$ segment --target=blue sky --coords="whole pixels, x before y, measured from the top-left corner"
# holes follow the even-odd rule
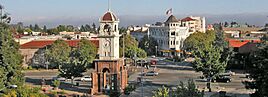
[[[255,14],[268,13],[268,6],[267,8],[268,0],[111,0],[111,8],[114,13],[118,16],[124,18],[131,16],[152,16],[165,16],[165,11],[170,8],[173,8],[173,14],[182,16],[193,15],[221,15],[244,14]],[[84,19],[88,19],[87,22],[94,21],[96,22],[98,17],[100,17],[107,10],[108,0],[0,0],[2,5],[4,5],[6,9],[12,16],[14,22],[22,21],[28,23],[39,23],[43,24],[50,23],[57,21],[57,23],[68,23],[72,24],[74,21],[77,24]]]

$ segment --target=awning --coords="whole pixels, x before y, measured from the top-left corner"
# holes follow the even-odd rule
[[[172,52],[170,50],[160,50],[160,51],[165,53]]]

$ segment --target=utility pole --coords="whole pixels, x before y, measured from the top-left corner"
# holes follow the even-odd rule
[[[0,16],[1,14],[0,19],[1,24],[3,22],[2,19],[3,15],[3,11],[4,7],[0,4]]]
[[[156,50],[155,48],[155,55],[157,58],[157,49],[158,51],[157,47],[159,46],[155,46]]]
[[[144,97],[144,93],[142,92],[144,92],[143,85],[143,75],[144,77],[143,73],[144,74],[143,70],[144,72],[143,60],[141,62],[142,68],[141,75],[141,79],[142,91],[141,90],[142,94],[141,92],[141,97]]]
[[[124,40],[125,34],[123,32],[123,60],[125,57],[125,38]]]

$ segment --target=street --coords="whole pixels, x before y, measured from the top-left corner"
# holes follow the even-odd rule
[[[156,65],[159,71],[158,70],[159,75],[157,76],[145,76],[144,79],[144,87],[143,92],[145,96],[146,97],[151,97],[153,96],[153,92],[151,91],[155,91],[159,88],[163,86],[171,88],[174,88],[180,84],[180,80],[186,84],[188,80],[194,80],[199,90],[204,90],[206,86],[206,83],[204,79],[202,79],[198,78],[203,74],[194,71],[190,64],[186,62],[182,62],[176,65],[175,64],[171,65],[168,64],[172,64],[170,62],[166,62],[160,61],[161,65]],[[236,75],[232,76],[232,81],[229,83],[218,82],[212,83],[212,91],[215,93],[221,91],[225,91],[230,95],[235,95],[233,94],[240,95],[245,95],[253,92],[254,91],[245,89],[245,87],[242,82],[243,80],[247,80],[244,74],[240,73],[236,73]],[[137,97],[142,95],[142,88],[140,84],[139,86],[135,91],[131,93],[128,97]],[[138,81],[134,78],[139,76],[139,73],[137,73],[130,76],[129,81],[132,82]]]
[[[199,72],[195,72],[190,63],[185,62],[181,62],[177,63],[168,62],[161,60],[163,61],[159,61],[157,65],[151,66],[149,71],[153,70],[155,66],[156,67],[159,74],[158,76],[144,76],[144,83],[143,92],[145,96],[146,97],[152,97],[154,91],[163,86],[171,88],[174,88],[180,84],[180,81],[187,83],[188,80],[194,80],[199,90],[204,90],[206,86],[206,83],[204,79],[200,79],[201,73]],[[225,91],[229,94],[248,94],[254,91],[250,90],[246,90],[245,87],[242,82],[244,80],[248,80],[245,78],[245,74],[240,73],[236,72],[236,73],[233,77],[232,75],[232,80],[230,83],[226,83],[218,82],[212,83],[212,91],[214,92]],[[27,84],[37,85],[41,85],[41,81],[43,77],[45,79],[47,84],[51,84],[51,78],[57,76],[58,72],[57,70],[43,70],[41,71],[29,71],[25,72],[25,75]],[[83,93],[87,93],[91,84],[92,83],[88,82],[74,81],[75,84],[77,82],[81,85],[77,86],[71,87],[71,81],[66,81],[61,84],[60,88],[62,89]],[[129,83],[137,83],[137,78],[140,77],[140,73],[141,67],[138,67],[138,71],[135,72],[130,74],[129,79],[128,78]],[[128,97],[137,97],[141,96],[142,90],[141,84],[139,84],[136,90],[131,93]],[[91,73],[87,72],[86,74],[87,76]],[[123,95],[122,95],[122,97],[127,97]]]

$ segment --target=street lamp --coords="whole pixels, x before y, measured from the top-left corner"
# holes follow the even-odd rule
[[[157,47],[159,46],[155,46],[155,55],[157,58]]]

